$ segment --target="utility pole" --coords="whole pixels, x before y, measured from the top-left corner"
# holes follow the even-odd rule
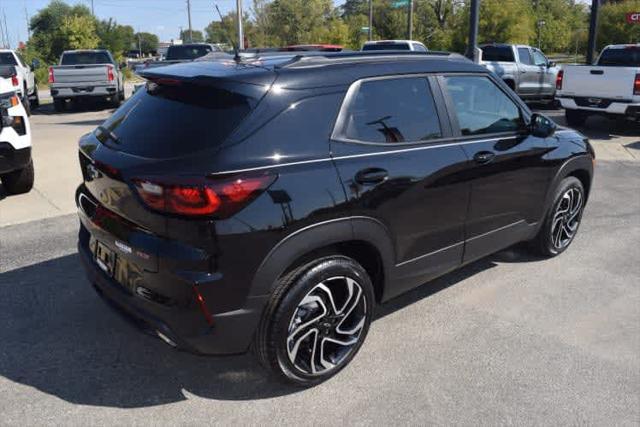
[[[93,16],[95,17],[94,2],[94,0],[91,0],[91,11]]]
[[[4,10],[3,8],[2,14],[3,12],[4,28],[6,34],[6,38],[7,48],[9,48],[11,47],[8,29],[6,18],[6,15]]]
[[[479,21],[479,14],[480,0],[471,0],[470,13],[469,32],[467,54],[466,56],[473,61],[475,58],[475,54],[477,46],[478,27]]]
[[[407,30],[408,40],[412,40],[413,24],[413,0],[408,0],[408,15],[407,20],[408,18],[407,26]]]
[[[592,65],[595,57],[596,46],[597,42],[597,36],[598,16],[599,12],[600,0],[592,0],[589,31],[588,44],[586,56],[586,61],[587,65]]]
[[[28,36],[27,38],[29,41],[30,37],[30,22],[27,8],[25,3],[25,5],[24,9],[27,28],[27,34]]]
[[[369,14],[368,33],[368,40],[371,41],[373,32],[372,28],[373,24],[373,0],[369,0]]]
[[[190,42],[191,44],[193,42],[192,33],[191,11],[190,1],[191,0],[187,0],[188,21],[189,43]]]
[[[243,26],[242,0],[236,0],[237,12],[237,24],[238,42],[237,46],[239,51],[244,50],[244,43]]]

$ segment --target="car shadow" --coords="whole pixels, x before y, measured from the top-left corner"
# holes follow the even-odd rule
[[[268,398],[300,392],[301,389],[280,383],[259,366],[252,354],[220,357],[200,356],[173,350],[157,338],[144,334],[112,310],[99,298],[86,280],[76,253],[0,274],[0,336],[3,340],[0,352],[0,374],[11,381],[26,385],[69,402],[85,405],[125,408],[147,407],[186,400],[190,394],[205,398],[221,400],[251,400]],[[376,317],[381,318],[496,265],[492,257],[474,263],[434,281],[381,306]]]
[[[62,116],[82,112],[90,112],[107,111],[112,112],[116,110],[106,101],[92,100],[85,100],[87,101],[76,103],[67,103],[66,107],[63,111],[57,112],[54,108],[53,103],[41,104],[38,108],[31,111],[32,116],[48,116],[57,115]],[[68,124],[66,121],[64,124]]]
[[[572,127],[591,139],[606,140],[613,140],[619,137],[627,137],[640,136],[640,124],[631,120],[621,119],[612,119],[601,116],[590,116],[582,126]],[[564,116],[564,109],[549,111],[535,106],[535,110],[541,112],[546,115],[559,125],[569,127]]]

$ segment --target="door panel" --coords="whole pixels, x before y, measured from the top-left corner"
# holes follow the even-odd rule
[[[539,67],[535,66],[529,48],[523,47],[517,48],[519,58],[518,67],[520,71],[519,88],[519,94],[529,96],[534,96],[538,94],[540,85],[539,86],[540,72]]]

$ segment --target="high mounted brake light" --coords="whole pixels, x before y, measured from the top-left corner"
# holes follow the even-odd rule
[[[154,210],[165,213],[191,217],[199,217],[214,216],[218,218],[227,218],[242,209],[270,186],[276,179],[275,175],[265,174],[256,176],[238,177],[220,180],[200,180],[196,182],[188,182],[170,183],[148,179],[133,179],[134,185],[137,192],[145,205]]]

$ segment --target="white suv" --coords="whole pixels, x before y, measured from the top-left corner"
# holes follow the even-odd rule
[[[381,50],[400,50],[420,52],[427,52],[428,50],[426,46],[422,43],[417,41],[409,40],[380,40],[376,41],[369,41],[365,42],[361,49],[362,51]]]
[[[30,125],[27,113],[11,84],[5,80],[0,79],[0,181],[8,194],[20,194],[29,192],[33,188],[34,178],[34,168],[31,153],[31,136]]]

